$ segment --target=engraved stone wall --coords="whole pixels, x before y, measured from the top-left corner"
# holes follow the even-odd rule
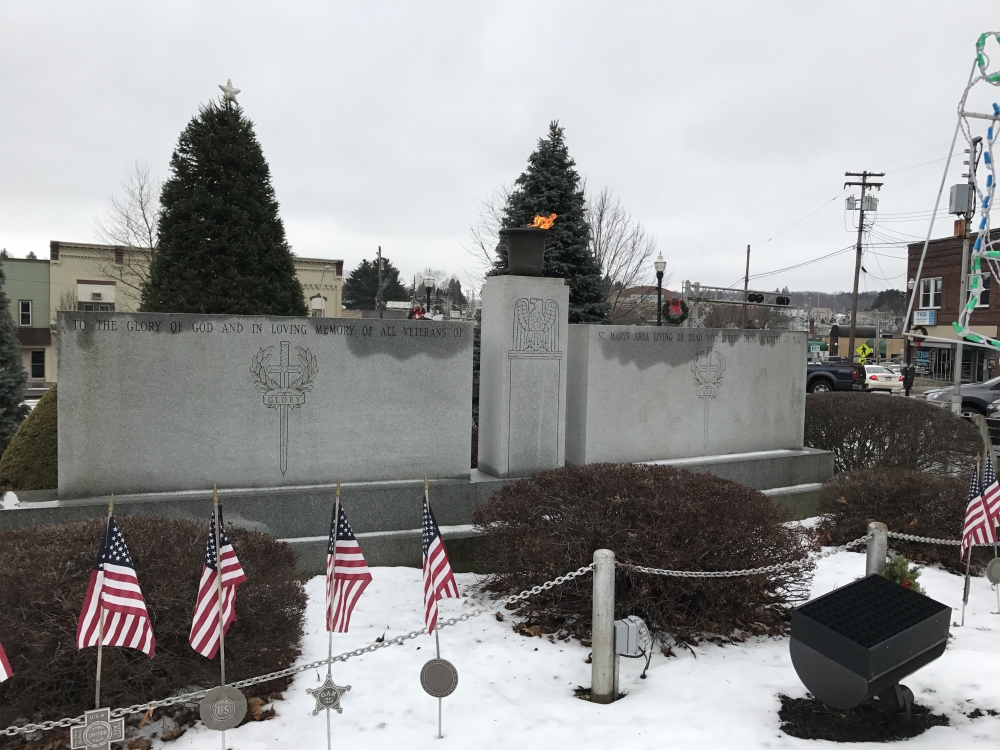
[[[351,481],[469,477],[472,329],[467,323],[419,321],[60,312],[59,317],[60,375],[59,414],[59,489],[61,497],[228,487],[284,487]]]

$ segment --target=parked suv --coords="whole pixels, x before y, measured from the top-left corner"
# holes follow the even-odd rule
[[[990,405],[1000,398],[1000,376],[981,383],[963,383],[961,389],[963,413],[978,413],[986,416]],[[951,399],[954,388],[952,386],[931,389],[924,394],[927,401],[941,407],[950,408]]]

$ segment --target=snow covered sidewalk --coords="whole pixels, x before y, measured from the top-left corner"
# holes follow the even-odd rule
[[[459,673],[458,690],[444,701],[444,740],[436,739],[436,700],[425,694],[419,684],[419,668],[434,655],[434,638],[425,636],[333,666],[335,682],[353,687],[342,699],[343,714],[332,714],[333,747],[354,750],[440,748],[469,748],[606,750],[612,748],[846,748],[860,745],[799,740],[779,731],[779,692],[798,698],[806,694],[790,662],[787,639],[757,638],[737,646],[704,644],[691,651],[675,648],[676,657],[666,658],[656,651],[646,680],[639,680],[643,660],[621,659],[621,688],[628,695],[613,705],[600,706],[575,698],[573,688],[590,685],[589,649],[574,640],[560,642],[515,634],[509,616],[501,623],[491,613],[440,631],[442,656],[454,663]],[[1000,740],[1000,717],[966,718],[975,708],[1000,710],[1000,616],[992,614],[997,599],[984,578],[974,579],[965,628],[952,627],[953,639],[943,657],[905,680],[918,702],[950,717],[951,727],[935,727],[906,743],[907,749],[995,748]],[[407,568],[373,568],[374,579],[354,611],[350,634],[334,635],[335,654],[422,627],[421,571]],[[315,702],[304,690],[319,685],[326,672],[300,674],[276,705],[277,718],[249,724],[227,733],[228,747],[240,750],[325,749],[325,715],[311,716]],[[818,596],[864,575],[864,554],[843,552],[820,561],[811,595]],[[328,640],[323,629],[323,579],[317,576],[306,584],[309,598],[302,662],[325,658]],[[955,607],[953,621],[958,621],[963,579],[939,570],[925,569],[920,581],[930,596]],[[170,744],[155,740],[154,748],[219,750],[219,734],[198,725]],[[442,617],[449,617],[483,603],[468,599],[442,601]],[[456,575],[463,590],[475,581],[475,575]]]

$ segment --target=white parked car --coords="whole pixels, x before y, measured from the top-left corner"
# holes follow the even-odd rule
[[[885,367],[878,365],[865,365],[865,373],[867,390],[872,391],[886,391],[890,393],[901,393],[903,389],[903,377],[899,374],[893,372]]]

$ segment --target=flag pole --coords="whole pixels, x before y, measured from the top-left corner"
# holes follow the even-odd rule
[[[98,646],[96,672],[95,703],[95,709],[100,709],[100,704],[103,642],[105,614],[103,604],[103,592],[104,572],[103,567],[99,572],[98,602],[99,612]],[[102,550],[106,548],[107,537],[108,529],[113,512],[114,495],[112,494],[110,499],[104,537],[102,541]]]
[[[219,513],[219,503],[217,489],[217,485],[213,485],[213,508],[215,532],[214,536],[216,559],[218,610],[220,669],[221,687],[226,685],[225,666],[225,655],[224,638],[225,634],[222,577],[221,550],[220,540],[221,536],[220,529],[221,521]],[[221,730],[222,750],[226,750],[225,730]]]
[[[442,698],[438,697],[438,739],[443,738],[442,727]],[[434,634],[436,649],[436,658],[441,659],[439,636],[439,630],[438,623],[435,622]],[[427,475],[425,473],[424,482],[424,500],[429,512],[430,511],[429,496],[429,488]]]
[[[327,603],[328,653],[328,678],[332,677],[333,624],[332,619],[332,598],[335,586],[337,555],[337,538],[339,531],[339,524],[341,481],[337,480],[333,527],[333,557],[329,596]],[[328,750],[332,750],[330,710],[327,707],[326,714]]]
[[[965,611],[969,596],[970,586],[970,575],[971,557],[974,545],[971,541],[968,548],[968,557],[966,563],[965,579],[962,604],[961,617],[961,626],[964,626]]]

